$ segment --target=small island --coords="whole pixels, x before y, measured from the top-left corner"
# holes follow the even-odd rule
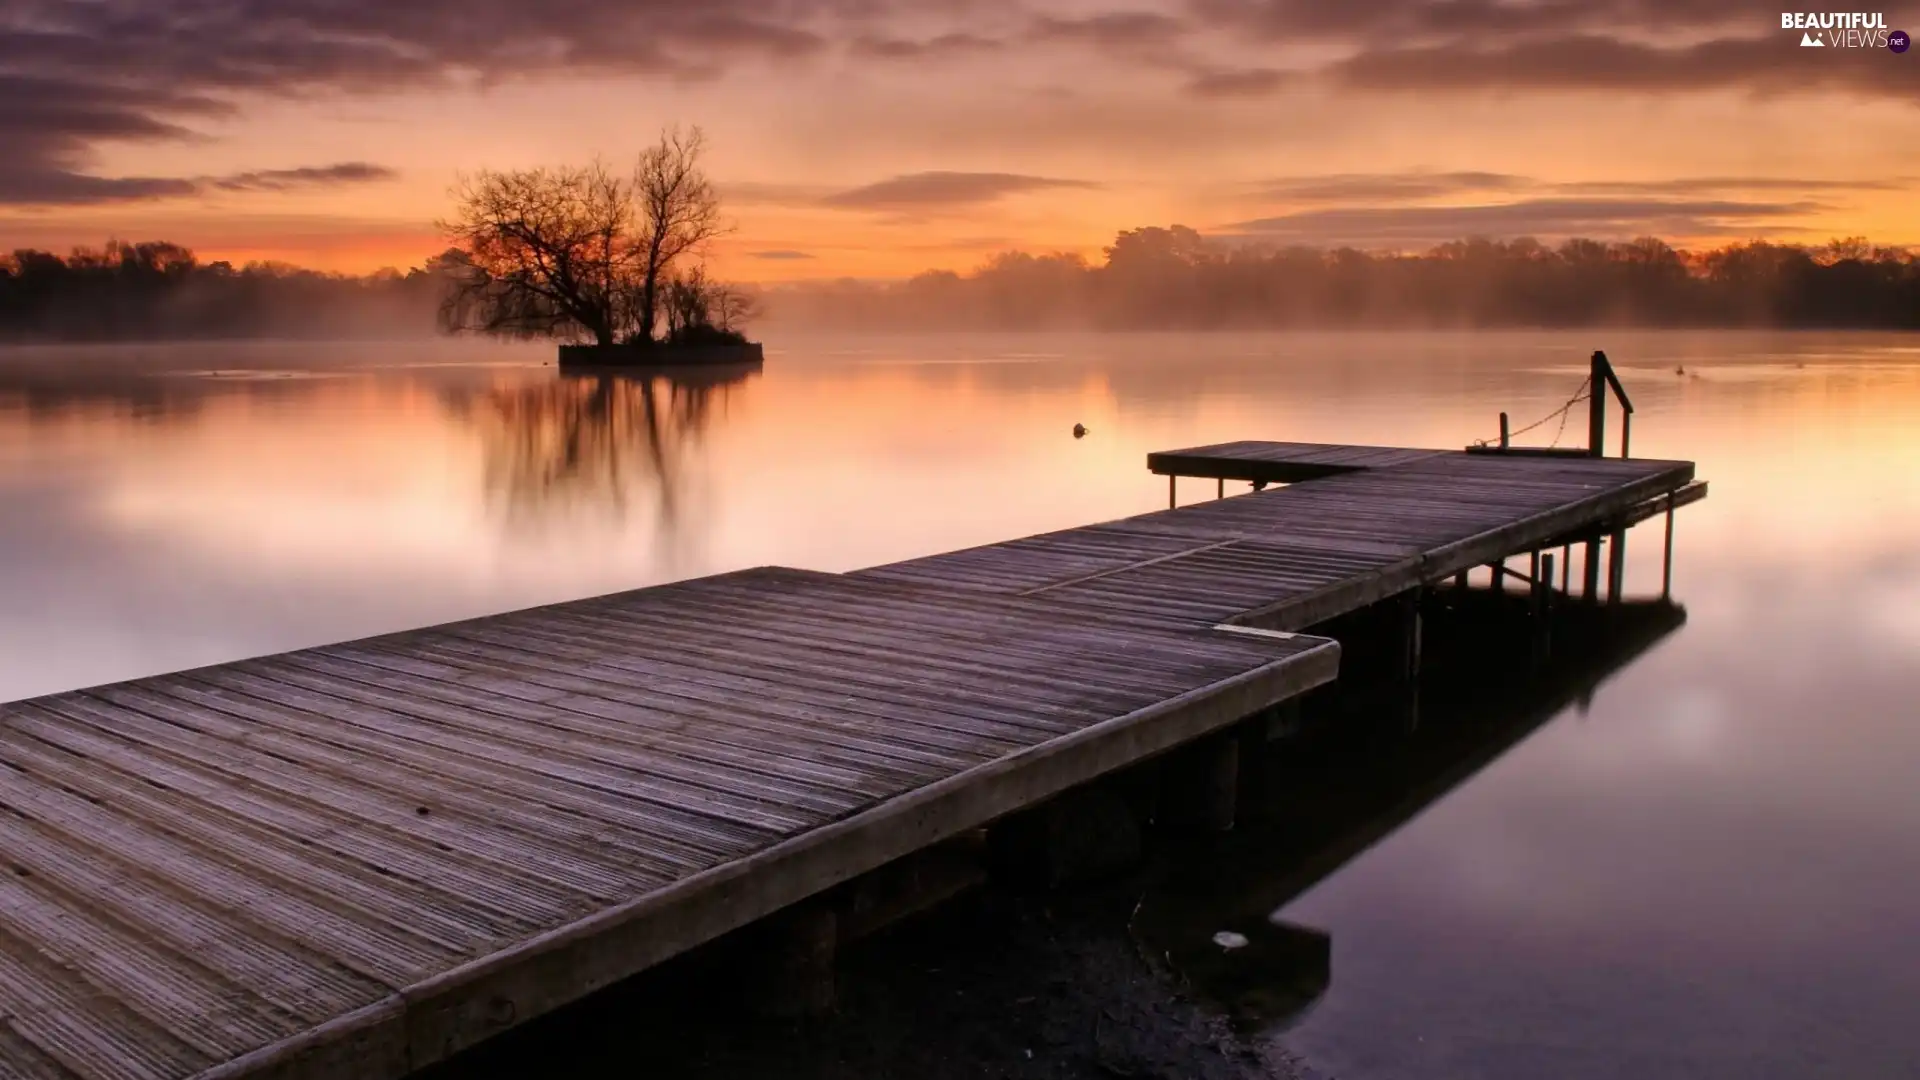
[[[618,175],[599,160],[585,166],[479,172],[455,185],[455,216],[439,225],[453,242],[452,284],[439,312],[443,329],[508,337],[558,339],[561,366],[589,368],[759,364],[763,349],[740,330],[756,313],[751,295],[708,276],[704,259],[711,241],[727,232],[716,189],[699,164],[705,141],[698,127],[686,132],[671,128],[639,155],[631,175]]]

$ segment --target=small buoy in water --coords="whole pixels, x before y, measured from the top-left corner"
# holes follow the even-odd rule
[[[1249,944],[1248,938],[1240,933],[1229,931],[1221,931],[1212,936],[1212,940],[1215,944],[1226,950],[1233,950],[1245,947]]]
[[[1072,434],[1076,439],[1084,437],[1087,433],[1087,428],[1082,423],[1076,423],[1072,430]]]
[[[1685,375],[1686,371],[1683,365],[1677,365],[1675,371],[1675,375]]]

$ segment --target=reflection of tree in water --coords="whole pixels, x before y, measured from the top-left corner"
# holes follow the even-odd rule
[[[483,439],[484,477],[489,495],[502,507],[511,528],[543,528],[563,519],[595,515],[621,520],[643,499],[651,501],[660,532],[671,537],[681,531],[690,456],[715,409],[758,368],[731,367],[567,376],[533,385],[497,388],[456,399],[453,408],[476,426]]]

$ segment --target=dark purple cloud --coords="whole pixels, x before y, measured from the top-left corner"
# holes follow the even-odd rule
[[[1271,39],[1336,39],[1360,43],[1437,39],[1505,39],[1510,37],[1595,32],[1693,30],[1753,34],[1778,25],[1779,8],[1764,8],[1753,0],[1393,0],[1375,0],[1365,3],[1341,3],[1322,0],[1191,0],[1192,17],[1202,24]]]
[[[1088,181],[1005,173],[933,171],[899,176],[829,196],[821,201],[825,205],[841,209],[894,211],[907,210],[934,210],[968,206],[991,202],[1006,196],[1040,190],[1067,188],[1091,189],[1100,186]]]
[[[1849,57],[1829,50],[1804,50],[1777,33],[1769,36],[1708,40],[1696,44],[1666,47],[1588,34],[1485,47],[1473,44],[1386,47],[1365,51],[1333,65],[1326,71],[1338,84],[1370,90],[1423,92],[1474,90],[1592,90],[1651,93],[1731,89],[1776,94],[1832,90],[1920,101],[1920,72],[1902,63],[1886,63],[1870,49]]]
[[[509,80],[618,73],[694,79],[737,68],[825,57],[852,63],[908,63],[1077,48],[1182,79],[1185,93],[1208,99],[1260,98],[1302,83],[1379,93],[1571,90],[1648,94],[1740,90],[1763,93],[1832,91],[1905,100],[1920,98],[1920,68],[1883,55],[1832,55],[1833,50],[1802,50],[1778,26],[1778,11],[1749,0],[1140,0],[1105,12],[1048,0],[444,0],[0,0],[0,203],[75,203],[178,193],[186,178],[100,177],[90,169],[96,147],[114,141],[188,138],[199,124],[254,97],[476,85]],[[1225,57],[1222,42],[1322,45],[1334,59],[1296,69]]]
[[[1920,102],[1920,71],[1863,50],[1801,50],[1796,35],[1779,29],[1779,8],[1745,0],[1383,0],[1367,3],[1324,3],[1317,0],[1191,0],[1193,23],[1226,33],[1278,42],[1327,44],[1348,50],[1341,60],[1304,70],[1251,69],[1238,79],[1230,68],[1222,78],[1195,77],[1187,89],[1201,96],[1256,96],[1285,89],[1301,79],[1316,78],[1344,88],[1386,92],[1593,91],[1651,94],[1736,90],[1769,95],[1831,91]]]
[[[621,72],[698,78],[735,63],[796,58],[822,51],[829,39],[815,28],[886,7],[882,0],[565,0],[554,4],[416,0],[0,0],[0,204],[71,204],[189,194],[203,185],[188,178],[100,177],[89,170],[96,145],[111,141],[190,138],[195,122],[228,111],[249,95],[290,95],[313,91],[359,91],[567,74]],[[211,186],[230,190],[356,180],[366,177],[277,175],[264,171]]]

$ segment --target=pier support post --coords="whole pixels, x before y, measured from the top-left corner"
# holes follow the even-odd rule
[[[1224,478],[1219,478],[1217,481],[1217,493],[1216,498],[1224,498]]]
[[[997,822],[988,829],[988,855],[994,874],[1021,885],[1051,888],[1096,878],[1128,867],[1140,858],[1143,848],[1138,818],[1115,782],[1101,782],[1070,790],[1045,803]]]
[[[1412,682],[1419,678],[1422,665],[1423,633],[1422,598],[1419,588],[1401,594],[1394,602],[1396,607],[1393,673],[1395,682]]]
[[[1623,597],[1626,556],[1626,530],[1620,529],[1612,532],[1608,579],[1608,604],[1619,604]]]
[[[1177,476],[1169,474],[1169,499],[1168,508],[1172,509],[1176,508],[1177,486]]]
[[[1267,741],[1274,741],[1286,738],[1299,733],[1303,723],[1301,699],[1297,697],[1281,703],[1269,710],[1264,723],[1263,737]]]
[[[1555,555],[1547,552],[1542,556],[1536,555],[1537,570],[1531,596],[1532,633],[1531,637],[1533,662],[1536,667],[1544,663],[1550,655],[1551,645],[1550,603],[1555,569]]]
[[[1230,831],[1236,819],[1240,765],[1239,737],[1231,731],[1209,736],[1169,754],[1164,761],[1162,775],[1161,820],[1171,827],[1216,832]]]
[[[833,908],[816,898],[775,914],[748,931],[749,962],[747,998],[756,1011],[772,1017],[791,1018],[818,1016],[831,1012],[835,1004],[835,957],[838,939],[838,920]]]
[[[1569,541],[1563,548],[1561,556],[1561,579],[1559,587],[1561,594],[1566,595],[1570,593],[1570,577],[1572,560],[1572,545]]]
[[[1675,517],[1674,495],[1670,492],[1665,517],[1665,533],[1663,563],[1662,600],[1671,600],[1673,550]]]
[[[1597,538],[1586,541],[1584,547],[1583,584],[1582,599],[1589,603],[1597,602],[1600,580],[1599,546],[1600,542]]]

